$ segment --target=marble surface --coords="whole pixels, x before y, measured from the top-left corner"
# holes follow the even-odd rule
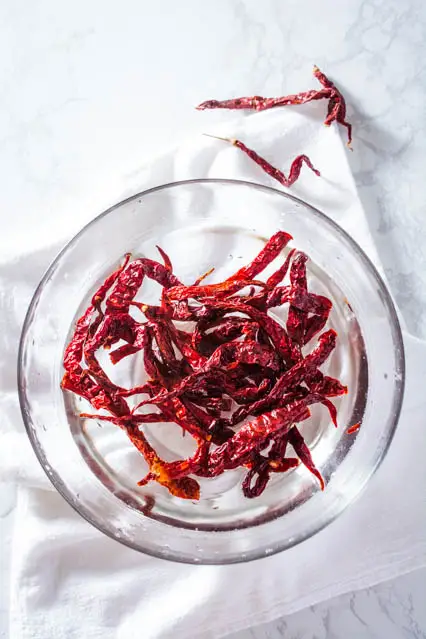
[[[348,157],[391,288],[409,331],[426,338],[426,244],[424,159],[426,155],[426,5],[423,0],[348,0],[344,2],[304,0],[218,0],[214,2],[123,0],[119,4],[101,1],[62,3],[46,0],[29,3],[5,0],[0,5],[0,88],[0,168],[3,178],[0,193],[1,220],[0,259],[7,259],[15,253],[22,223],[30,225],[37,243],[60,231],[60,216],[71,216],[76,231],[84,220],[121,198],[124,184],[137,184],[138,169],[163,149],[231,117],[228,113],[199,114],[192,107],[203,99],[248,94],[273,95],[311,88],[311,64],[319,64],[347,94],[350,118],[354,125],[355,151]],[[260,627],[238,633],[233,639],[352,639],[426,637],[426,569],[375,587],[349,594]],[[0,488],[0,638],[7,638],[7,590],[14,497],[13,486]],[[45,209],[58,211],[58,227],[43,220]]]

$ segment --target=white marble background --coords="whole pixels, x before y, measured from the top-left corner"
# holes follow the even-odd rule
[[[349,159],[392,290],[410,331],[426,338],[426,170],[426,3],[422,0],[225,0],[149,0],[75,0],[61,4],[52,0],[2,0],[0,7],[0,199],[0,260],[5,260],[24,247],[19,231],[25,223],[32,229],[32,242],[42,243],[59,230],[61,216],[70,216],[77,231],[83,221],[120,199],[124,185],[137,183],[138,168],[167,146],[212,127],[221,119],[229,119],[229,113],[199,114],[191,107],[204,99],[250,94],[277,95],[312,88],[311,68],[314,62],[326,71],[344,91],[349,103],[349,118],[354,124],[354,150]],[[353,639],[426,637],[426,569],[379,586],[333,600],[259,628],[237,634],[233,639]],[[13,488],[0,488],[0,613],[0,637],[7,637],[7,578],[11,523],[13,516]],[[11,356],[17,348],[0,335],[0,352]],[[57,211],[57,229],[44,221],[44,211]]]

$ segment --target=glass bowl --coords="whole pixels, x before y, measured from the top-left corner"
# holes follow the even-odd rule
[[[107,210],[85,227],[60,253],[40,283],[26,317],[20,346],[18,383],[21,407],[28,435],[39,460],[54,486],[76,511],[104,533],[137,550],[166,559],[184,562],[212,564],[248,561],[281,551],[301,542],[329,524],[357,497],[384,457],[395,430],[401,406],[404,384],[404,354],[400,328],[394,306],[381,278],[365,254],[343,230],[315,208],[294,197],[265,186],[233,180],[190,180],[157,187],[136,195]],[[63,352],[75,321],[87,305],[94,291],[127,252],[157,259],[156,244],[170,254],[178,277],[189,284],[214,265],[216,270],[209,281],[220,281],[250,260],[279,228],[294,236],[291,244],[309,255],[308,282],[312,291],[327,295],[334,303],[328,326],[339,332],[338,345],[324,372],[336,376],[350,388],[347,396],[337,399],[339,429],[334,428],[327,412],[320,406],[313,407],[311,419],[302,425],[303,433],[327,485],[323,492],[304,466],[274,477],[261,497],[246,500],[241,491],[242,469],[231,470],[212,480],[201,480],[201,499],[197,502],[178,499],[153,482],[141,489],[136,482],[146,474],[145,462],[118,427],[79,418],[79,413],[88,409],[83,400],[60,390]],[[149,425],[148,434],[166,459],[175,459],[192,451],[191,438],[175,434],[177,430],[160,424]],[[133,365],[117,366],[113,373],[118,383],[141,383],[144,372],[135,357]],[[143,288],[144,302],[158,302],[158,289]],[[348,427],[361,420],[361,428],[354,434],[347,434]]]

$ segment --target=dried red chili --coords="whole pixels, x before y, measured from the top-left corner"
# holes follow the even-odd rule
[[[232,468],[247,468],[241,489],[247,498],[262,494],[272,473],[283,473],[302,463],[325,485],[296,424],[309,418],[309,405],[321,403],[328,409],[332,422],[337,425],[337,410],[329,398],[348,392],[339,380],[324,375],[320,369],[335,347],[337,335],[332,329],[322,333],[310,353],[304,355],[304,348],[326,325],[332,305],[327,298],[309,291],[305,255],[291,249],[281,264],[265,282],[254,279],[279,256],[292,238],[289,234],[279,230],[252,261],[221,283],[202,285],[205,275],[190,286],[184,285],[173,272],[170,257],[158,246],[164,265],[148,258],[126,259],[122,265],[109,276],[94,295],[91,304],[77,323],[71,340],[65,351],[62,387],[83,397],[103,413],[81,414],[85,418],[108,422],[123,429],[148,464],[148,472],[138,485],[156,481],[180,498],[199,499],[199,485],[194,477],[214,477]],[[162,460],[148,439],[145,425],[171,421],[196,440],[196,452],[191,458],[169,462]],[[141,357],[149,381],[127,389],[113,383],[98,358],[98,350],[115,344],[116,348],[108,354],[113,365],[130,356]],[[145,278],[154,279],[162,288],[160,306],[153,306],[136,302],[135,298]],[[268,314],[268,308],[288,306],[286,328]],[[145,316],[144,321],[138,321],[128,313],[131,306],[139,308]],[[126,399],[138,395],[145,396],[131,410]],[[193,322],[191,330],[184,330],[175,323],[182,320]],[[287,444],[292,445],[297,457],[286,457]],[[140,408],[146,405],[155,406],[154,412],[140,413]],[[281,285],[289,271],[290,285]]]
[[[277,231],[266,243],[264,247],[252,261],[247,265],[241,268],[226,280],[228,282],[238,280],[252,280],[266,268],[281,252],[293,238],[291,235],[283,231]],[[274,285],[267,279],[266,285],[268,288]],[[287,260],[284,264],[284,268],[286,268]]]
[[[330,99],[331,95],[330,87],[320,90],[312,90],[275,98],[266,98],[261,96],[241,97],[221,101],[215,100],[208,100],[203,102],[196,107],[197,110],[216,109],[240,109],[261,111],[282,106],[297,105],[301,105],[312,101],[324,99]],[[314,74],[316,68],[314,66]]]
[[[309,157],[303,154],[296,157],[293,161],[291,165],[288,177],[280,170],[272,165],[255,151],[247,146],[240,140],[215,136],[208,134],[204,135],[228,142],[239,149],[249,157],[268,174],[282,185],[287,188],[293,185],[299,177],[303,163],[305,163],[318,177],[322,174],[314,167]]]
[[[290,273],[291,290],[289,294],[296,298],[304,298],[308,295],[307,286],[306,266],[307,256],[300,252],[293,261]],[[291,340],[299,346],[303,346],[307,316],[307,312],[290,303],[286,325],[288,334]]]
[[[323,88],[319,90],[312,90],[291,95],[284,96],[276,98],[266,98],[259,96],[235,98],[221,101],[215,100],[208,100],[195,107],[199,110],[222,108],[223,109],[248,109],[260,111],[283,106],[294,105],[299,105],[318,100],[327,99],[328,103],[327,114],[324,124],[329,126],[334,120],[346,128],[348,135],[348,146],[350,146],[352,139],[352,127],[346,120],[346,103],[342,94],[326,75],[320,71],[318,67],[314,66],[313,71],[314,77],[322,84]]]
[[[308,447],[305,442],[303,437],[297,427],[293,426],[290,430],[288,436],[288,441],[293,447],[300,460],[319,481],[321,489],[324,490],[325,486],[324,480],[314,463]]]
[[[266,438],[277,431],[282,432],[291,427],[294,422],[299,422],[308,419],[311,413],[303,401],[282,408],[273,410],[258,417],[247,423],[230,439],[215,450],[209,457],[207,468],[203,471],[210,477],[220,474],[225,470],[235,468],[245,463],[251,456],[253,449],[257,449],[263,445]]]
[[[190,298],[220,297],[224,293],[231,295],[248,286],[257,286],[264,287],[265,283],[260,281],[252,280],[242,280],[237,278],[236,280],[228,281],[221,283],[202,286],[197,285],[189,286],[175,286],[169,289],[166,294],[168,299],[171,300],[181,301]]]

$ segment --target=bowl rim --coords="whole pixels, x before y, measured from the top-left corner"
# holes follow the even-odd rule
[[[30,412],[26,409],[25,380],[23,361],[26,344],[26,336],[32,321],[32,315],[45,284],[62,258],[89,228],[125,204],[156,192],[176,187],[197,184],[215,184],[245,186],[283,197],[307,208],[318,218],[336,232],[344,236],[346,240],[377,283],[383,302],[389,313],[389,320],[400,376],[399,383],[393,395],[392,413],[393,418],[380,456],[370,470],[357,494],[334,514],[314,529],[301,534],[289,542],[277,543],[268,557],[293,547],[315,535],[337,519],[363,492],[366,486],[385,458],[393,439],[402,409],[405,388],[406,364],[403,336],[398,314],[388,287],[372,261],[354,239],[335,221],[313,205],[294,195],[256,182],[245,180],[222,178],[194,178],[164,183],[133,194],[114,204],[96,216],[87,223],[66,243],[53,260],[45,272],[35,290],[25,316],[20,335],[17,363],[17,383],[20,408],[26,432],[38,461],[55,489],[75,511],[90,524],[110,538],[132,549],[147,555],[180,563],[202,565],[221,565],[247,562],[263,558],[263,554],[257,550],[247,553],[244,557],[234,556],[224,559],[194,558],[171,552],[167,556],[153,549],[143,549],[136,543],[115,535],[98,521],[94,521],[84,507],[79,507],[64,488],[59,475],[50,472],[39,448],[30,423]]]

